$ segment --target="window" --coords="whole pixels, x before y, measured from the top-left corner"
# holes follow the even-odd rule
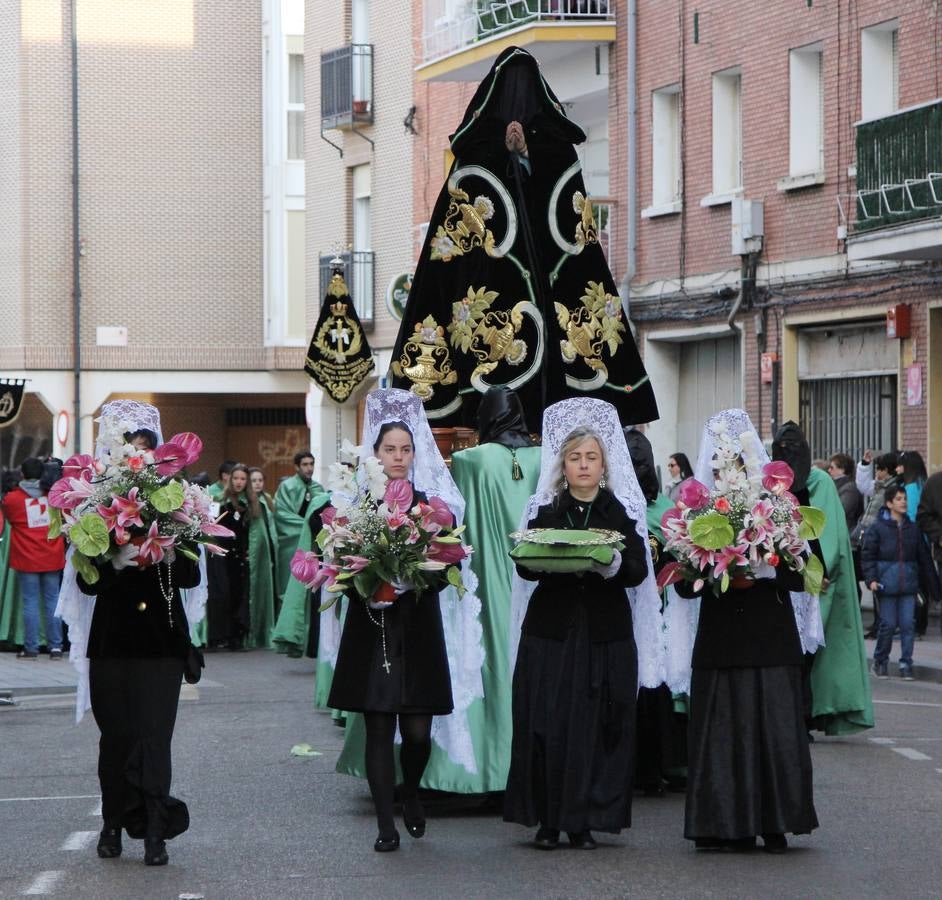
[[[681,199],[680,144],[681,139],[679,86],[675,85],[652,92],[652,207],[645,211],[650,215],[657,212],[678,212]]]
[[[789,126],[789,177],[821,173],[824,169],[823,128],[822,50],[820,44],[790,50],[789,59],[790,91]]]
[[[288,58],[288,91],[287,114],[287,145],[286,154],[288,160],[304,160],[304,55],[299,53],[289,53]]]
[[[894,20],[863,29],[861,33],[861,119],[872,119],[891,114],[898,109],[898,20]]]
[[[713,74],[712,125],[712,156],[713,196],[717,197],[742,190],[741,70],[735,68]]]

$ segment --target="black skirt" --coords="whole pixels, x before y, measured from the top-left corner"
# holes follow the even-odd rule
[[[98,771],[102,795],[102,816],[110,827],[122,826],[132,838],[170,839],[186,831],[190,823],[186,804],[170,796],[171,776],[171,745],[183,672],[183,659],[161,658],[90,659],[90,687],[92,711],[101,733]]]
[[[638,693],[637,706],[637,753],[636,786],[647,789],[661,787],[666,780],[681,779],[686,776],[688,719],[686,715],[675,711],[674,697],[666,684],[656,688],[641,688]]]
[[[685,825],[685,838],[742,839],[764,834],[808,833],[818,825],[813,802],[812,765],[802,706],[802,667],[798,665],[761,668],[693,669],[691,689],[688,780]]]
[[[510,769],[505,797],[504,821],[571,832],[590,830],[614,833],[630,826],[634,759],[637,676],[637,654],[633,638],[607,642],[591,642],[584,608],[576,616],[564,641],[522,635],[512,684],[513,732]]]

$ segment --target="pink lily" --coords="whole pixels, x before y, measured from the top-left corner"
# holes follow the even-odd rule
[[[159,534],[156,520],[151,525],[145,537],[140,545],[138,557],[140,566],[145,566],[158,563],[163,560],[166,554],[174,545],[174,538],[170,536],[163,536]]]
[[[139,488],[133,486],[128,493],[127,498],[114,496],[110,507],[117,512],[117,524],[122,526],[135,525],[143,528],[144,523],[140,516],[141,511],[146,507],[146,501],[138,501]]]
[[[233,537],[234,533],[231,529],[211,520],[209,520],[202,523],[200,527],[203,534],[215,537]]]
[[[181,471],[187,463],[187,454],[183,447],[171,441],[158,446],[153,452],[154,459],[156,463],[156,472],[162,476],[172,476]]]
[[[89,481],[79,478],[63,477],[54,483],[48,492],[48,503],[55,508],[70,510],[74,509],[85,500],[94,495],[95,489]]]
[[[747,548],[739,545],[735,545],[724,548],[717,552],[717,558],[714,567],[714,576],[720,576],[725,572],[731,568],[748,566],[748,560],[746,556],[746,552]]]
[[[203,547],[211,554],[219,556],[224,556],[229,551],[215,544],[207,542],[203,542]]]
[[[689,553],[690,562],[696,566],[702,573],[707,567],[715,564],[717,551],[707,550],[693,545]]]
[[[345,564],[345,568],[349,571],[356,573],[361,571],[367,567],[371,561],[365,557],[354,555],[345,555],[340,558]]]

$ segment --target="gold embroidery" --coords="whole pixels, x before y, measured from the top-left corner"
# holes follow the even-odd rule
[[[479,363],[471,375],[471,380],[489,373],[503,360],[513,366],[519,365],[527,358],[527,344],[516,337],[523,323],[522,309],[527,301],[518,302],[510,311],[490,311],[490,305],[500,295],[495,291],[489,291],[483,286],[476,291],[471,285],[466,296],[453,304],[453,318],[447,329],[452,347],[474,355]]]
[[[344,402],[358,385],[375,366],[368,348],[364,349],[364,336],[360,323],[347,314],[348,303],[338,299],[330,307],[330,315],[325,318],[315,334],[305,360],[305,370],[338,403]],[[335,297],[348,297],[343,277],[336,273],[331,280],[328,294]]]
[[[606,292],[602,284],[590,280],[581,299],[584,305],[571,312],[560,302],[554,303],[560,328],[565,332],[566,338],[561,341],[561,349],[565,362],[572,363],[581,356],[588,366],[607,375],[607,368],[601,358],[602,350],[606,345],[610,354],[614,355],[623,340],[621,335],[625,330],[619,298]]]
[[[447,262],[455,257],[463,255],[478,247],[483,248],[488,255],[494,256],[495,240],[493,233],[484,224],[494,216],[494,205],[490,198],[484,195],[477,196],[471,204],[467,193],[457,187],[449,186],[450,202],[442,225],[438,227],[430,246],[430,259]]]
[[[429,315],[424,321],[415,325],[415,333],[405,344],[399,360],[393,362],[391,368],[397,377],[409,379],[412,383],[411,391],[425,402],[434,395],[434,387],[438,385],[451,385],[457,382],[457,374],[452,368],[448,346],[444,338],[444,329]]]
[[[587,243],[598,243],[598,231],[591,202],[589,198],[577,190],[573,195],[573,208],[575,212],[581,215],[581,221],[576,225],[575,236],[575,243],[581,250]]]
[[[343,276],[339,272],[335,272],[332,276],[327,290],[327,294],[338,299],[349,296],[349,292]]]
[[[656,564],[658,561],[660,553],[660,543],[654,535],[649,535],[648,540],[649,542],[652,564]]]
[[[357,356],[362,346],[363,338],[362,330],[356,322],[346,315],[347,304],[339,300],[330,307],[332,315],[325,320],[315,337],[315,346],[325,355],[340,365],[349,357]]]

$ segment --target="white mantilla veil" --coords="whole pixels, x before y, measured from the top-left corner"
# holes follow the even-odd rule
[[[455,710],[450,716],[434,716],[431,737],[448,755],[452,761],[475,774],[477,767],[467,715],[467,708],[484,693],[481,672],[485,657],[482,626],[480,620],[481,602],[476,593],[478,581],[466,559],[461,565],[462,579],[467,592],[459,599],[453,586],[443,589],[439,595]],[[459,525],[463,523],[465,503],[435,442],[421,400],[411,392],[399,389],[376,389],[367,396],[361,443],[365,453],[371,453],[383,424],[396,421],[404,423],[413,434],[414,460],[411,480],[416,490],[441,499],[448,505]],[[332,616],[335,629],[340,631],[336,616]]]
[[[693,477],[712,490],[715,484],[716,453],[719,448],[721,435],[741,453],[746,472],[750,479],[761,481],[763,466],[771,460],[748,414],[742,409],[734,408],[721,411],[710,418],[704,426]],[[791,596],[797,628],[804,652],[814,652],[818,646],[824,644],[824,634],[818,598],[803,592],[791,592]],[[775,578],[774,568],[763,562],[754,572],[758,577]],[[692,633],[696,633],[697,619],[695,615],[692,619]],[[692,638],[689,646],[692,652]],[[672,647],[672,656],[676,651]]]
[[[71,563],[72,547],[68,552],[58,599],[56,613],[68,626],[70,649],[69,657],[78,674],[76,705],[76,723],[90,707],[89,680],[89,662],[86,655],[88,639],[97,598],[82,593],[77,584],[77,572]],[[146,428],[156,435],[158,445],[163,442],[159,411],[152,405],[135,400],[121,399],[106,403],[102,409],[95,449],[95,460],[104,460],[110,453],[112,446],[109,436],[120,435]],[[181,591],[184,608],[190,628],[203,619],[208,594],[205,557],[201,549],[199,566],[201,577],[199,586]]]
[[[585,427],[597,433],[603,441],[607,460],[606,486],[616,497],[636,524],[636,530],[643,543],[648,571],[645,580],[637,587],[626,589],[627,599],[631,606],[635,641],[637,645],[639,686],[656,688],[665,680],[664,653],[665,649],[660,610],[660,599],[651,558],[646,521],[646,502],[638,483],[615,407],[604,401],[592,398],[571,398],[554,404],[545,410],[543,419],[541,469],[536,491],[529,501],[520,522],[520,530],[525,529],[540,507],[549,504],[556,497],[561,473],[558,460],[560,448],[574,428]],[[510,668],[514,670],[522,623],[535,583],[521,578],[515,571],[513,577],[510,635]]]

